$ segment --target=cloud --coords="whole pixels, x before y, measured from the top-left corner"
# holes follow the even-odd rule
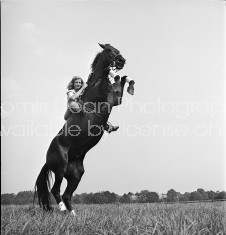
[[[15,92],[22,91],[22,86],[17,82],[13,79],[11,78],[6,79],[6,77],[2,82],[2,89],[4,90],[8,90],[9,92],[9,90],[13,92]]]
[[[36,28],[34,24],[30,23],[23,23],[19,25],[19,28],[18,28],[22,39],[29,43],[34,44],[36,44],[38,42],[38,38],[39,32],[37,28]]]
[[[27,101],[26,100],[25,91],[22,85],[15,80],[15,79],[7,77],[3,77],[5,78],[2,78],[2,82],[1,99],[1,118],[5,120],[6,119],[11,118],[9,117],[15,118],[15,108],[17,103],[21,103],[22,101],[22,104]],[[18,114],[17,117],[19,117]]]
[[[34,24],[30,23],[23,23],[19,25],[19,30],[22,32],[30,32],[34,34],[38,34],[38,30],[36,28]]]
[[[68,56],[63,49],[62,49],[58,47],[53,43],[52,42],[52,35],[48,33],[48,32],[45,28],[41,28],[37,27],[34,23],[25,22],[27,23],[22,23],[18,26],[18,30],[20,35],[20,39],[24,42],[24,49],[29,51],[33,53],[33,55],[42,59],[45,63],[52,64],[54,60],[55,61],[58,61],[61,65],[64,64],[68,64],[69,62]],[[50,38],[51,42],[50,44],[49,40]]]
[[[41,37],[44,31],[45,30],[39,29],[32,23],[23,23],[19,25],[18,29],[20,33],[21,40],[25,42],[26,46],[30,46],[33,52],[38,56],[44,56],[45,52],[47,51],[47,47],[41,43]]]
[[[17,82],[16,81],[15,79],[11,78],[2,78],[2,89],[1,96],[3,101],[6,100],[16,100],[20,99],[24,97],[23,87]]]
[[[35,54],[41,57],[45,55],[45,53],[47,50],[47,48],[45,46],[41,45],[37,45],[35,49],[34,48],[34,52],[37,53]]]

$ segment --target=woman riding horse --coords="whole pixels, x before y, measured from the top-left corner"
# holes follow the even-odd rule
[[[68,119],[72,112],[73,113],[77,113],[81,111],[82,111],[82,107],[80,99],[80,97],[82,93],[87,86],[86,82],[85,84],[82,78],[78,76],[74,76],[68,85],[67,98],[68,102],[67,103],[67,109],[64,115],[65,122]],[[110,133],[113,131],[115,131],[119,128],[118,126],[114,126],[109,123],[106,123],[105,127],[104,127],[107,132]]]
[[[125,83],[125,78],[123,78],[114,85],[111,84],[108,78],[109,69],[114,68],[118,70],[124,68],[125,60],[118,50],[109,44],[98,44],[103,48],[102,52],[98,53],[92,64],[92,75],[81,99],[83,103],[83,112],[71,114],[63,127],[57,135],[52,141],[47,152],[46,161],[45,165],[42,168],[36,182],[35,192],[37,193],[39,204],[44,210],[48,211],[52,209],[50,202],[50,184],[49,177],[51,174],[51,170],[55,175],[55,181],[53,186],[51,192],[62,210],[68,209],[74,216],[75,213],[71,204],[71,198],[79,183],[84,172],[83,160],[87,152],[98,143],[102,136],[104,131],[104,127],[108,119],[113,106],[121,103],[122,96]],[[60,186],[64,177],[67,181],[67,186],[62,196],[60,194]]]

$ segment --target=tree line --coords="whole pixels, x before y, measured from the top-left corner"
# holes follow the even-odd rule
[[[195,191],[191,192],[186,192],[183,194],[177,192],[173,189],[168,190],[166,194],[160,194],[146,190],[143,190],[139,192],[133,193],[129,192],[122,195],[121,196],[109,191],[105,191],[94,193],[89,193],[75,194],[72,199],[74,204],[99,204],[122,203],[145,203],[168,202],[175,202],[192,201],[215,200],[222,199],[226,199],[226,191],[218,192],[210,191],[206,191],[200,188]],[[1,204],[4,205],[28,205],[33,203],[34,193],[33,191],[22,191],[16,194],[10,193],[12,194],[1,194]],[[51,193],[51,203],[56,205],[56,203]],[[35,203],[38,203],[36,197]]]

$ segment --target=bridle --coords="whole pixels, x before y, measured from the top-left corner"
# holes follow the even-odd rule
[[[120,53],[119,53],[112,58],[106,53],[106,49],[107,49],[110,47],[108,46],[107,45],[103,51],[104,54],[108,61],[109,61],[110,65],[107,67],[109,67],[114,70],[117,71],[121,69],[121,65],[120,68],[116,68],[118,67],[120,63],[124,63],[123,64],[124,67],[125,61]]]
[[[109,61],[110,65],[109,65],[104,69],[111,69],[115,71],[116,72],[122,68],[120,67],[121,68],[117,68],[117,62],[119,65],[119,63],[123,63],[123,66],[125,63],[125,59],[123,59],[123,62],[122,62],[122,58],[123,58],[121,54],[119,53],[112,58],[106,53],[106,49],[110,48],[107,45],[103,51],[102,51],[104,55],[107,59]],[[86,90],[87,90],[93,86],[97,81],[101,80],[102,79],[98,79],[94,81],[89,84],[85,89]],[[118,59],[116,58],[119,57]]]

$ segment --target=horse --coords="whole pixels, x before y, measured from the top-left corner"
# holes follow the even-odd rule
[[[82,112],[73,112],[67,120],[63,127],[53,139],[48,149],[46,156],[46,162],[42,168],[37,178],[35,185],[35,193],[34,200],[37,194],[39,206],[46,211],[52,211],[53,209],[50,202],[50,192],[51,192],[60,208],[61,212],[68,210],[72,215],[76,215],[71,203],[72,196],[78,185],[84,173],[84,168],[83,161],[87,152],[99,142],[104,132],[104,127],[107,122],[113,106],[119,105],[122,102],[123,90],[126,80],[126,75],[120,79],[116,79],[114,84],[111,83],[109,79],[109,71],[113,69],[117,71],[123,69],[126,61],[120,53],[120,51],[109,44],[99,44],[103,50],[96,55],[91,66],[92,72],[87,82],[87,86],[80,98],[82,107]],[[60,187],[64,177],[67,181],[67,186],[61,198]],[[55,180],[52,188],[50,187],[51,175],[52,171],[55,175]],[[133,86],[134,83],[130,83],[130,87]]]

